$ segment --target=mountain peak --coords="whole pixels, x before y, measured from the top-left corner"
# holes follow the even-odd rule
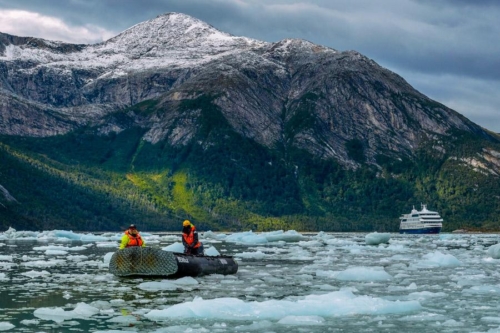
[[[235,46],[242,44],[252,44],[258,42],[249,38],[241,37],[237,37],[219,30],[205,22],[185,14],[172,12],[160,15],[154,18],[137,24],[119,34],[103,43],[103,45],[121,48],[132,49],[149,45],[187,48],[194,48],[206,46],[216,47]]]

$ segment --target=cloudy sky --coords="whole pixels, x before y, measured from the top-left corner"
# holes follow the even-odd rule
[[[419,91],[457,111],[476,123],[492,131],[500,132],[500,0],[215,0],[0,0],[0,31],[19,36],[31,36],[77,43],[93,43],[108,39],[135,24],[150,19],[167,12],[181,12],[198,18],[225,32],[271,42],[275,42],[285,38],[300,38],[339,50],[356,50],[402,76]]]

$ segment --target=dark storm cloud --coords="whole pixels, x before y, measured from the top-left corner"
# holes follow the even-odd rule
[[[481,125],[500,133],[499,96],[492,97],[484,92],[500,91],[500,0],[386,0],[380,1],[364,0],[191,0],[19,0],[0,0],[0,9],[20,9],[62,19],[67,25],[77,27],[91,25],[104,28],[115,35],[133,25],[167,12],[181,12],[202,20],[223,31],[233,34],[273,42],[286,38],[301,38],[339,50],[356,50],[401,75],[425,94],[454,108]],[[492,125],[492,119],[496,116],[498,125]]]

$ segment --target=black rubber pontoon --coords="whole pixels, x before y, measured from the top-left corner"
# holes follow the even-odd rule
[[[198,256],[164,251],[158,248],[142,247],[130,247],[115,252],[110,260],[109,269],[112,274],[122,277],[131,276],[160,276],[165,277],[200,276],[210,274],[223,274],[221,275],[235,274],[238,269],[238,264],[231,256]]]

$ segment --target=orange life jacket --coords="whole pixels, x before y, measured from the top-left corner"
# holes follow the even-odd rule
[[[143,245],[143,241],[139,233],[134,236],[135,235],[130,234],[128,230],[124,233],[129,237],[129,240],[126,246],[127,247],[137,246],[141,246]]]
[[[191,246],[192,243],[193,245],[194,239],[194,234],[196,229],[194,225],[191,225],[191,228],[189,233],[188,234],[184,233],[182,233],[183,238],[186,243]],[[198,241],[193,247],[193,248],[197,248],[201,246],[201,243]]]

